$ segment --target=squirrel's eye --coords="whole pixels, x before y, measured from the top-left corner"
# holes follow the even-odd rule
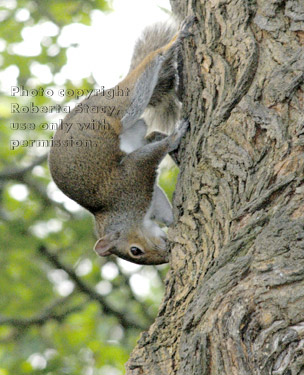
[[[131,254],[134,256],[139,256],[145,253],[139,248],[135,246],[132,246],[130,249]]]

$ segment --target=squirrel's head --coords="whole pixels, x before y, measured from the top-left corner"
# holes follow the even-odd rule
[[[149,265],[155,265],[169,262],[168,261],[168,252],[166,238],[166,234],[161,230],[157,224],[150,220],[146,220],[140,225],[134,225],[129,228],[124,228],[123,231],[115,230],[109,232],[97,241],[94,248],[97,254],[101,256],[116,255],[121,258],[138,264]]]

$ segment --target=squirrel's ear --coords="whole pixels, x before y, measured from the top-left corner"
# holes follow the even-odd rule
[[[112,249],[115,245],[115,241],[117,238],[118,237],[114,234],[108,234],[101,238],[97,241],[94,247],[94,251],[100,256],[107,256],[112,254]]]

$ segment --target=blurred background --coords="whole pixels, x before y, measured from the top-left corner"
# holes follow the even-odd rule
[[[124,373],[124,365],[141,332],[149,327],[157,312],[163,293],[163,282],[168,266],[144,267],[113,258],[99,259],[92,250],[95,240],[92,216],[62,194],[51,180],[46,161],[47,147],[27,144],[27,140],[50,140],[53,134],[45,124],[57,123],[65,114],[59,113],[12,113],[11,104],[28,107],[32,101],[35,106],[67,105],[72,107],[84,98],[57,95],[60,89],[88,89],[114,86],[127,73],[134,43],[144,26],[169,17],[170,7],[168,0],[116,0],[111,2],[104,0],[0,0],[0,230],[0,375],[119,375]],[[174,190],[177,168],[163,168],[159,182],[171,198]],[[53,95],[34,95],[36,90],[53,90]],[[24,88],[22,95],[12,93],[12,87]],[[14,149],[9,148],[12,142],[19,143]]]

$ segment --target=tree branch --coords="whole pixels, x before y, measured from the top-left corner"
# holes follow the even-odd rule
[[[143,330],[147,328],[147,327],[139,322],[129,318],[127,312],[122,312],[118,311],[107,303],[101,295],[96,292],[79,278],[73,270],[67,266],[62,263],[59,259],[57,255],[49,251],[46,247],[42,245],[38,249],[39,253],[45,257],[51,263],[57,268],[64,270],[68,274],[70,278],[74,282],[77,287],[79,291],[87,295],[90,299],[98,302],[106,314],[114,315],[119,321],[122,326],[127,329],[133,326],[138,329]]]
[[[123,280],[123,284],[129,286],[129,292],[130,298],[140,305],[141,309],[141,312],[143,315],[147,320],[149,324],[153,324],[152,323],[154,319],[154,316],[151,315],[148,310],[148,306],[144,303],[140,301],[134,293],[130,285],[130,277],[123,273],[121,266],[118,264],[117,259],[115,263],[119,270],[120,274],[120,276]]]
[[[23,176],[34,168],[34,167],[39,165],[46,161],[47,159],[48,154],[46,154],[39,157],[33,162],[29,166],[22,168],[8,168],[0,173],[0,180],[4,180],[13,179],[20,180]]]
[[[58,207],[65,212],[71,217],[73,217],[73,215],[70,211],[66,209],[62,203],[59,203],[53,200],[49,197],[45,188],[43,185],[38,183],[32,179],[30,179],[27,175],[34,167],[41,164],[47,160],[48,153],[44,155],[37,158],[33,163],[26,167],[22,168],[8,168],[0,173],[0,183],[10,180],[15,180],[21,183],[25,184],[39,195],[43,200],[46,206],[54,206]]]
[[[72,307],[68,309],[61,313],[56,313],[55,311],[58,306],[62,305],[62,303],[66,302],[67,298],[66,296],[65,298],[61,298],[54,302],[50,305],[45,308],[38,314],[30,318],[7,318],[0,315],[0,325],[11,325],[15,328],[21,328],[23,329],[33,325],[42,325],[50,320],[55,320],[59,322],[63,320],[69,315],[82,309],[84,304]]]

